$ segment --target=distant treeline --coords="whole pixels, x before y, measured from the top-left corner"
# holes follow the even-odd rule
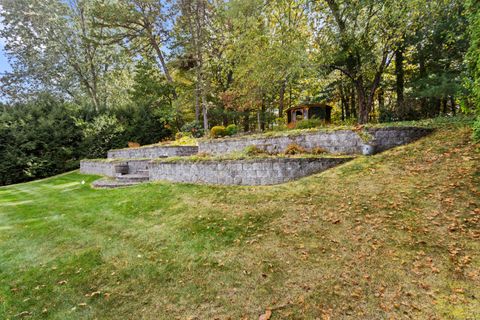
[[[3,105],[0,109],[0,186],[49,176],[78,168],[80,159],[105,157],[108,149],[127,146],[127,141],[137,141],[143,144],[154,143],[172,136],[172,130],[149,109],[143,109],[137,106],[131,110],[119,110],[100,113],[93,111],[89,112],[85,109],[68,102],[61,101],[50,96],[41,96],[28,104]]]

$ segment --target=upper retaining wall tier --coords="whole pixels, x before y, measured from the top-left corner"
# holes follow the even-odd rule
[[[325,132],[320,131],[316,132],[307,132],[303,134],[286,136],[281,136],[250,138],[249,137],[203,141],[199,142],[199,152],[211,154],[225,154],[237,151],[242,151],[248,146],[254,145],[263,150],[270,153],[277,153],[282,152],[291,144],[297,144],[307,149],[311,149],[320,147],[333,154],[360,154],[362,151],[363,140],[353,130],[340,130],[339,131]],[[389,128],[383,128],[367,129],[374,136],[377,146],[377,151],[383,151],[401,145],[409,143],[422,137],[431,132],[430,129],[411,127],[393,127]]]
[[[108,159],[152,159],[165,157],[182,156],[189,156],[198,153],[198,146],[150,146],[152,147],[147,147],[131,148],[111,150],[108,153]]]
[[[229,185],[269,185],[278,184],[310,175],[330,168],[350,160],[352,158],[269,158],[263,159],[227,160],[211,161],[207,160],[194,162],[190,161],[178,161],[170,162],[152,161],[149,165],[149,175],[150,181],[161,180],[176,182]]]

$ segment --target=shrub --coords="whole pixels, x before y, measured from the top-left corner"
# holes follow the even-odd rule
[[[308,153],[306,149],[296,144],[291,144],[289,145],[288,145],[284,152],[284,154],[289,155],[303,154]]]
[[[26,181],[36,178],[41,178],[74,169],[78,167],[78,160],[84,157],[81,145],[83,137],[82,128],[76,123],[75,119],[82,116],[78,108],[48,95],[41,95],[25,104],[16,104],[11,107],[0,107],[0,185],[8,184]]]
[[[229,136],[236,135],[234,134],[238,133],[238,128],[235,124],[232,124],[228,125],[225,129],[227,135]]]
[[[183,132],[177,132],[175,135],[175,140],[179,140],[180,139],[184,136]]]
[[[107,151],[113,148],[121,146],[123,147],[125,142],[123,135],[125,129],[115,116],[106,114],[103,114],[96,117],[90,122],[77,121],[77,124],[83,128],[83,132],[84,138],[82,142],[82,148],[90,158],[102,158],[107,155]]]
[[[179,146],[193,146],[197,145],[197,140],[187,133],[187,134],[182,135],[181,137],[170,143],[170,145]]]
[[[260,154],[264,154],[265,152],[264,150],[254,145],[251,145],[244,148],[244,153],[249,156],[252,156]]]
[[[298,122],[297,123],[295,127],[297,129],[306,129],[315,128],[321,126],[323,123],[323,121],[318,119],[312,118],[313,119],[308,119],[302,120]]]
[[[197,121],[193,121],[187,123],[182,126],[181,131],[190,133],[194,138],[199,138],[203,136],[204,132],[202,125],[198,122]]]
[[[129,141],[128,143],[128,147],[131,148],[136,148],[140,147],[140,144],[136,142]]]
[[[473,125],[473,134],[472,136],[474,141],[476,142],[480,142],[480,117],[479,115]]]
[[[324,149],[320,147],[316,147],[311,149],[311,153],[317,155],[326,153],[328,152]]]
[[[214,126],[213,128],[212,126],[210,133],[211,133],[211,137],[214,138],[222,137],[226,135],[226,130],[224,126]]]

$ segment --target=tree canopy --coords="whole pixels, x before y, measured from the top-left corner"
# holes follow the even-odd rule
[[[479,13],[477,1],[443,0],[386,0],[324,0],[320,1],[294,0],[113,0],[3,0],[0,14],[3,27],[0,31],[12,69],[0,78],[0,92],[9,107],[3,110],[3,119],[10,118],[12,105],[28,112],[36,102],[42,107],[46,95],[73,117],[86,138],[91,127],[98,133],[107,127],[125,140],[150,143],[165,139],[184,128],[207,134],[212,126],[234,124],[244,131],[285,129],[286,109],[304,102],[321,102],[333,107],[333,123],[358,123],[409,120],[478,110],[480,95]],[[118,143],[113,139],[94,148],[97,155]]]

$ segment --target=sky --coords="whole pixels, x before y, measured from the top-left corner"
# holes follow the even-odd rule
[[[10,66],[6,57],[5,56],[4,48],[5,42],[6,41],[2,38],[0,38],[0,74],[10,70]],[[3,28],[2,21],[0,18],[0,29],[2,29]],[[0,12],[3,10],[0,4]]]
[[[10,66],[6,57],[5,58],[4,48],[4,44],[2,40],[0,40],[0,74],[10,70]]]

